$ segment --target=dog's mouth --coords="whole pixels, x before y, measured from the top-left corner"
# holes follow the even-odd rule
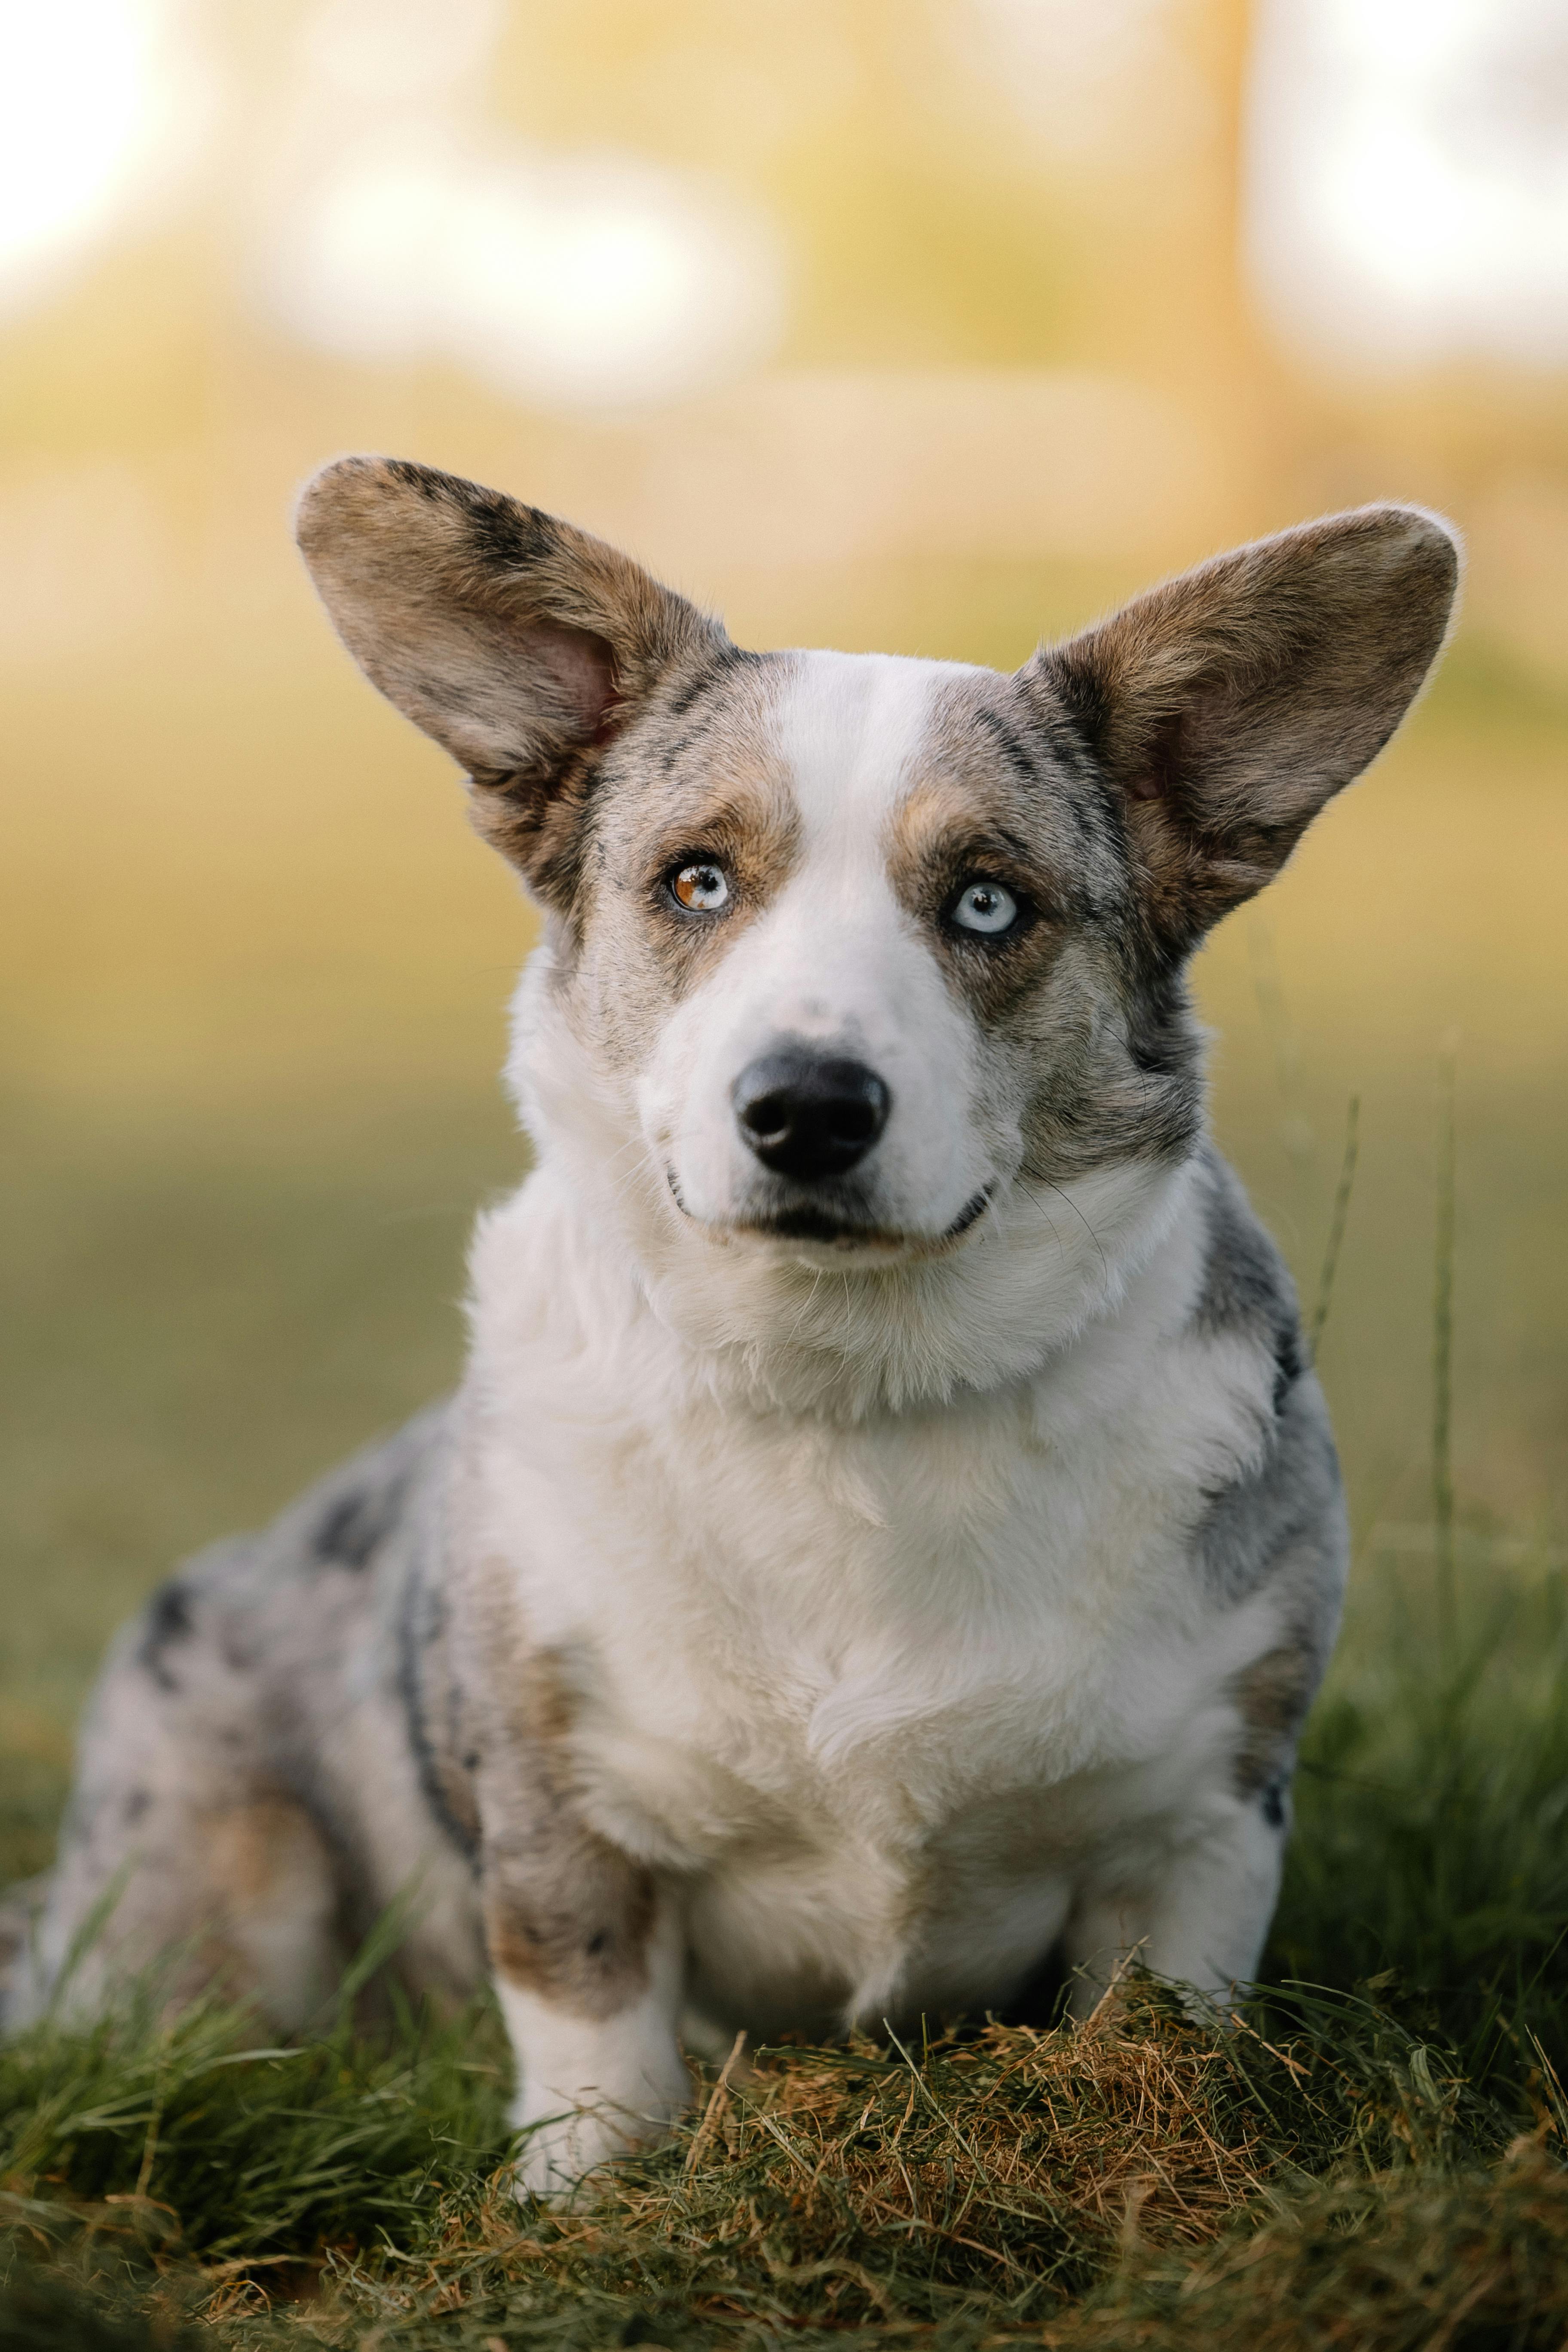
[[[942,1253],[963,1239],[983,1218],[997,1190],[994,1181],[975,1192],[948,1226],[935,1234],[885,1227],[859,1213],[853,1199],[786,1202],[775,1209],[718,1223],[696,1217],[684,1200],[675,1171],[669,1167],[666,1176],[670,1194],[681,1214],[719,1240],[744,1236],[763,1240],[805,1243],[845,1255],[865,1252],[879,1256],[930,1256]]]

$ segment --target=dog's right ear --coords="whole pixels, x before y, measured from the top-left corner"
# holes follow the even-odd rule
[[[722,658],[731,645],[721,627],[600,540],[501,494],[406,461],[353,456],[328,465],[305,486],[297,512],[297,540],[342,640],[375,687],[460,763],[473,782],[477,826],[520,868],[539,896],[564,910],[574,899],[578,824],[591,776],[604,751],[661,678]]]

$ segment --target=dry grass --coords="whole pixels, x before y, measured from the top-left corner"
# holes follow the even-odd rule
[[[920,2046],[766,2053],[752,2071],[721,2073],[672,2147],[602,2171],[577,2210],[520,2210],[510,2189],[498,2111],[501,2068],[458,2057],[472,2030],[436,2036],[412,2068],[393,2055],[377,2074],[348,2041],[300,2073],[297,2063],[223,2049],[226,2022],[213,2016],[152,2049],[130,2025],[100,2044],[101,2075],[37,2103],[53,2124],[16,2142],[6,2204],[22,2283],[0,2306],[0,2343],[97,2342],[91,2335],[27,2334],[26,2298],[75,2294],[84,2324],[141,2324],[145,2346],[198,2327],[207,2344],[376,2344],[398,2347],[657,2343],[684,2352],[726,2345],[927,2339],[943,2346],[1053,2342],[1075,2308],[1106,2345],[1096,2294],[1115,2297],[1138,2329],[1160,2326],[1171,2294],[1245,2297],[1250,2256],[1215,2249],[1259,2246],[1270,2278],[1358,2211],[1378,2214],[1389,2182],[1448,2180],[1497,2158],[1509,2127],[1447,2064],[1372,2003],[1296,2000],[1288,2040],[1248,2019],[1229,2029],[1192,2015],[1170,1988],[1137,1979],[1083,2027],[987,2027]],[[247,2251],[230,2252],[233,2196],[243,2181],[257,2210]],[[155,2131],[146,2092],[150,2062],[165,2085]],[[43,2036],[33,2063],[46,2074],[67,2045]],[[426,2161],[409,2163],[415,2119],[424,2124]],[[315,2181],[316,2202],[289,2201],[302,2178]],[[385,2145],[365,2135],[378,2107]]]
[[[1130,2242],[1192,2250],[1208,2243],[1289,2159],[1247,2066],[1260,2056],[1271,2076],[1292,2065],[1245,2029],[1234,2038],[1192,2023],[1151,1988],[1129,2002],[1106,2005],[1089,2026],[1043,2032],[997,2027],[906,2053],[870,2047],[769,2057],[740,2084],[720,2077],[674,2158],[608,2170],[589,2210],[520,2226],[505,2179],[494,2179],[479,2203],[449,2203],[440,2242],[417,2280],[344,2273],[344,2285],[384,2313],[402,2313],[489,2284],[569,2284],[630,2294],[651,2260],[689,2271],[694,2311],[712,2320],[888,2321],[912,2305],[927,2319],[973,2295],[1030,2317],[1079,2290]],[[484,2245],[493,2278],[475,2274],[476,2240]]]

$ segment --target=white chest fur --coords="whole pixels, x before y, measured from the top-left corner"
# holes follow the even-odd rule
[[[479,1243],[471,1410],[479,1416],[476,1536],[515,1585],[531,1640],[552,1654],[574,1689],[576,1766],[597,1825],[689,1888],[693,1942],[708,1976],[747,1991],[749,2012],[861,2011],[984,1994],[1050,1942],[1078,1889],[1182,1818],[1199,1828],[1211,1797],[1225,1802],[1236,1718],[1227,1686],[1277,1636],[1268,1601],[1219,1612],[1186,1559],[1205,1490],[1235,1475],[1257,1449],[1267,1370],[1247,1344],[1190,1335],[1199,1249],[1194,1220],[1179,1216],[1118,1306],[1028,1377],[994,1391],[851,1423],[760,1411],[694,1381],[684,1345],[658,1320],[598,1241],[584,1248],[565,1192],[542,1174],[488,1225]]]

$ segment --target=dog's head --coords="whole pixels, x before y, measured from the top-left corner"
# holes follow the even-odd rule
[[[882,1276],[973,1258],[969,1297],[1008,1322],[1027,1246],[1049,1234],[1063,1309],[1105,1290],[1191,1153],[1202,1117],[1198,1050],[1183,975],[1204,932],[1276,873],[1314,814],[1381,749],[1416,692],[1442,641],[1458,578],[1454,539],[1431,515],[1389,505],[1330,518],[1206,562],[1011,676],[937,661],[738,650],[716,623],[599,541],[505,497],[406,463],[350,457],[326,468],[304,492],[299,536],[319,588],[347,646],[375,684],[466,769],[479,828],[518,868],[551,917],[548,949],[523,1001],[517,1075],[541,1139],[609,1171],[639,1255],[658,1280],[700,1303],[718,1259],[751,1298],[803,1303],[801,1267]],[[1037,1347],[1050,1337],[1035,1296],[1019,1309]]]

